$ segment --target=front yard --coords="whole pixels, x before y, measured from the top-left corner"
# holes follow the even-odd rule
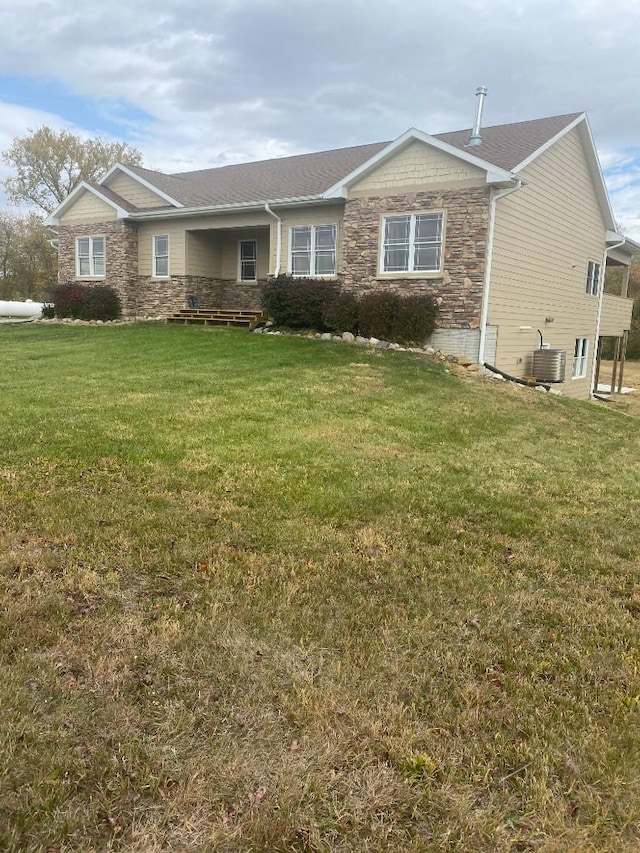
[[[149,325],[108,327],[28,326],[0,328],[3,391],[0,412],[0,605],[1,609],[0,848],[9,851],[511,851],[636,851],[640,843],[640,506],[640,433],[637,420],[606,407],[457,375],[420,356],[236,331]]]

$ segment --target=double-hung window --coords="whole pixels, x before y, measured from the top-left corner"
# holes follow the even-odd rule
[[[155,235],[153,238],[153,277],[169,277],[169,239],[168,235]]]
[[[241,240],[239,244],[239,281],[250,281],[252,282],[257,280],[257,244],[256,240]]]
[[[597,295],[599,291],[600,274],[601,270],[601,266],[598,262],[589,261],[588,266],[588,271],[586,285],[586,293],[590,295]]]
[[[290,231],[290,268],[293,276],[334,276],[336,272],[336,225],[313,225],[312,226],[292,227]]]
[[[586,376],[588,352],[588,337],[576,338],[575,343],[572,376],[573,379],[583,378]]]
[[[421,213],[385,216],[383,226],[383,243],[381,257],[381,273],[390,273],[440,272],[442,260],[443,228],[443,212]]]
[[[76,277],[104,277],[105,273],[105,237],[88,236],[76,238]]]

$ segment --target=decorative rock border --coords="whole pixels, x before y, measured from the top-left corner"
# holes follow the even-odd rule
[[[282,335],[308,338],[317,340],[341,342],[378,349],[416,353],[428,356],[441,362],[445,362],[473,370],[479,369],[479,365],[465,356],[459,355],[447,354],[428,345],[420,347],[405,346],[398,343],[372,337],[367,338],[347,331],[339,334],[329,332],[321,333],[317,332],[297,333],[288,330],[284,331],[275,328],[273,322],[269,321],[265,325],[255,328],[252,333],[278,336]]]

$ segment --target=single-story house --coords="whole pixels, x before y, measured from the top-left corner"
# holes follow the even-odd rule
[[[58,230],[60,281],[106,282],[118,290],[126,317],[168,316],[188,306],[204,309],[261,310],[261,291],[269,278],[283,272],[298,276],[336,279],[344,288],[360,294],[379,289],[432,294],[439,304],[439,320],[432,344],[519,377],[532,375],[534,354],[541,342],[566,354],[562,391],[570,396],[587,398],[592,390],[598,345],[603,337],[615,337],[621,354],[631,322],[631,300],[627,298],[628,267],[640,247],[618,233],[586,114],[578,113],[484,128],[432,135],[411,128],[393,141],[175,174],[117,163],[96,184],[80,183],[46,221]],[[614,263],[626,269],[618,295],[603,293],[604,268]]]

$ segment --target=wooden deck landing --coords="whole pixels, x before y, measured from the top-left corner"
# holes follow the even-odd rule
[[[243,326],[251,330],[268,319],[267,314],[259,311],[228,309],[183,309],[167,318],[167,323],[178,323],[187,324],[198,323],[206,325]]]

